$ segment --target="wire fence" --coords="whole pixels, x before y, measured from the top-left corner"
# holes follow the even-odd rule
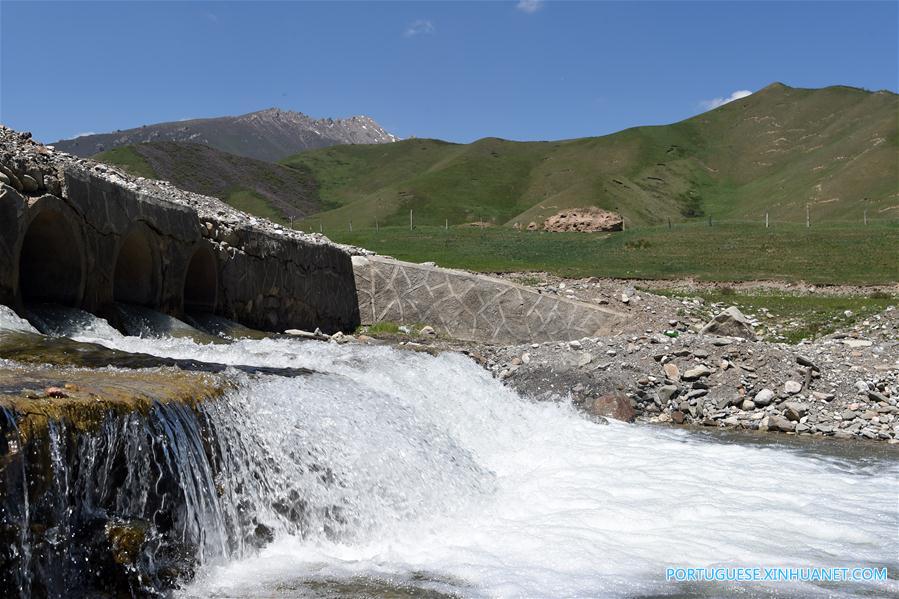
[[[699,226],[716,227],[737,227],[742,226],[755,228],[776,229],[781,227],[814,229],[819,228],[841,228],[899,226],[899,215],[885,216],[880,212],[871,212],[864,210],[856,219],[817,217],[810,211],[803,220],[784,218],[766,212],[755,219],[745,218],[741,219],[719,218],[713,215],[685,220],[673,219],[667,216],[661,223],[632,225],[628,218],[623,218],[620,230],[663,229],[673,230],[689,228],[694,229]],[[448,219],[420,218],[411,210],[406,224],[400,224],[395,217],[385,221],[365,219],[361,223],[348,218],[343,225],[336,219],[318,220],[308,217],[302,225],[295,225],[292,218],[289,226],[309,232],[330,233],[350,233],[386,229],[395,230],[404,228],[413,231],[419,228],[431,230],[441,228],[447,230],[461,228],[487,229],[498,228],[519,230],[525,232],[549,231],[541,225],[501,222],[494,219],[479,219],[464,223],[451,223]]]

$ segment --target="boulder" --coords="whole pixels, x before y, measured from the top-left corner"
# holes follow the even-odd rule
[[[606,417],[627,422],[633,422],[636,416],[636,413],[630,402],[629,398],[625,394],[616,393],[601,396],[587,402],[585,407],[588,413],[594,416],[599,416]]]
[[[753,401],[756,406],[764,407],[770,404],[773,400],[775,396],[774,392],[772,390],[765,388],[767,389],[763,389],[757,393]]]
[[[339,331],[332,335],[330,340],[335,343],[340,344],[344,344],[356,339],[353,336],[345,334]]]
[[[867,393],[868,398],[872,401],[879,402],[890,403],[887,397],[881,393],[877,391],[873,390],[869,390]]]
[[[676,396],[679,390],[677,386],[673,385],[664,385],[657,390],[657,396],[661,404],[666,404],[672,397]]]
[[[23,190],[23,186],[20,180],[16,174],[12,170],[0,165],[0,173],[2,173],[6,176],[7,182],[10,185],[17,191],[22,192]]]
[[[756,335],[749,320],[741,313],[737,307],[731,306],[721,313],[717,315],[700,330],[700,334],[707,334],[731,337],[737,337],[752,340],[756,340]]]
[[[31,176],[26,174],[21,177],[21,182],[24,192],[28,193],[32,193],[38,191],[39,185],[37,181]]]
[[[622,231],[623,221],[620,215],[594,207],[576,208],[563,210],[545,220],[542,229],[551,232],[566,232],[570,231],[583,232]]]
[[[783,432],[792,432],[796,429],[794,423],[781,416],[773,414],[767,417],[767,430]],[[765,419],[761,422],[765,423]]]
[[[798,421],[808,413],[808,405],[801,402],[789,401],[784,403],[782,407],[784,412],[784,416],[789,420],[794,421]]]

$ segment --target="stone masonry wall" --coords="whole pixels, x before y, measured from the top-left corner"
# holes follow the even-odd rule
[[[386,322],[430,324],[439,332],[463,340],[498,343],[524,343],[550,341],[563,341],[616,333],[624,323],[624,315],[609,309],[547,295],[510,282],[481,275],[373,256],[353,256],[353,262],[361,322],[367,324]]]
[[[188,272],[211,288],[202,305],[212,305],[216,313],[266,331],[299,328],[329,332],[352,329],[360,323],[351,260],[348,252],[318,236],[306,235],[240,212],[214,198],[184,192],[167,183],[131,177],[106,166],[58,152],[32,141],[29,136],[0,126],[0,303],[21,311],[26,301],[54,301],[106,316],[115,301],[132,301],[178,316],[184,312]],[[194,261],[201,252],[208,259]]]

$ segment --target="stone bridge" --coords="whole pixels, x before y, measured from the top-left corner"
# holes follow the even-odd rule
[[[213,313],[265,330],[320,327],[323,331],[352,330],[359,321],[350,255],[338,247],[254,219],[208,197],[196,206],[179,198],[191,198],[187,193],[128,178],[117,181],[104,167],[55,153],[26,139],[17,139],[12,152],[8,143],[0,149],[0,303],[21,311],[26,303],[54,302],[112,318],[116,301],[145,306],[178,316],[191,311]],[[4,129],[4,141],[8,141],[10,130]]]

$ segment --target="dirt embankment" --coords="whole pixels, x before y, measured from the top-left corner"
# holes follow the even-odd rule
[[[619,231],[623,230],[623,220],[619,214],[594,207],[576,208],[563,210],[545,220],[541,229],[550,232],[598,232]],[[529,223],[528,230],[535,230],[539,227],[534,223]]]

